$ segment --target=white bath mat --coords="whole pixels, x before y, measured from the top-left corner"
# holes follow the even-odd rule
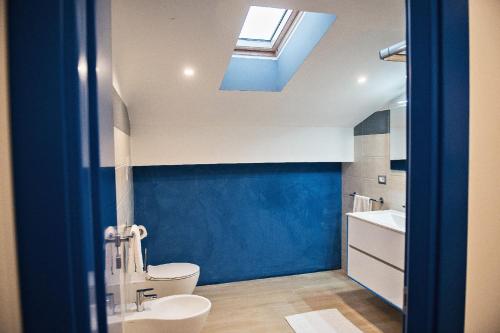
[[[361,333],[363,332],[359,329],[347,319],[336,309],[329,309],[325,310],[315,311],[288,316],[285,318],[289,324],[296,333]]]

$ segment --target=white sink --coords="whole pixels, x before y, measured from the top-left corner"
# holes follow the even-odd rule
[[[200,333],[211,308],[211,302],[207,299],[203,297],[195,295],[176,295],[161,298],[144,303],[145,310],[141,312],[126,313],[123,323],[124,333]]]
[[[368,222],[378,225],[382,227],[388,228],[401,233],[405,233],[406,226],[405,217],[405,213],[394,210],[380,210],[378,211],[361,212],[351,213],[347,213],[346,215]]]

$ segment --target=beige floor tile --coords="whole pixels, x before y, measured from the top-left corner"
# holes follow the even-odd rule
[[[204,328],[203,333],[294,333],[286,322],[285,316],[309,311],[333,308],[337,308],[343,315],[357,326],[364,332],[377,332],[398,333],[402,331],[402,314],[388,305],[365,289],[348,279],[345,274],[340,271],[328,271],[322,272],[224,284],[197,287],[194,293],[207,297],[212,301],[213,307]]]

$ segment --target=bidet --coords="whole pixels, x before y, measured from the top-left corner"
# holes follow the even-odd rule
[[[166,332],[171,333],[199,333],[202,329],[211,308],[211,302],[206,298],[196,295],[176,295],[143,302],[144,310],[141,312],[133,312],[126,314],[123,323],[123,328],[125,333],[162,333]]]

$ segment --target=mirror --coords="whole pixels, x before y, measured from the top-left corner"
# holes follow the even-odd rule
[[[390,108],[390,151],[391,169],[396,170],[406,170],[407,148],[407,139],[406,132],[407,124],[406,126],[407,104],[406,97],[402,95]]]

